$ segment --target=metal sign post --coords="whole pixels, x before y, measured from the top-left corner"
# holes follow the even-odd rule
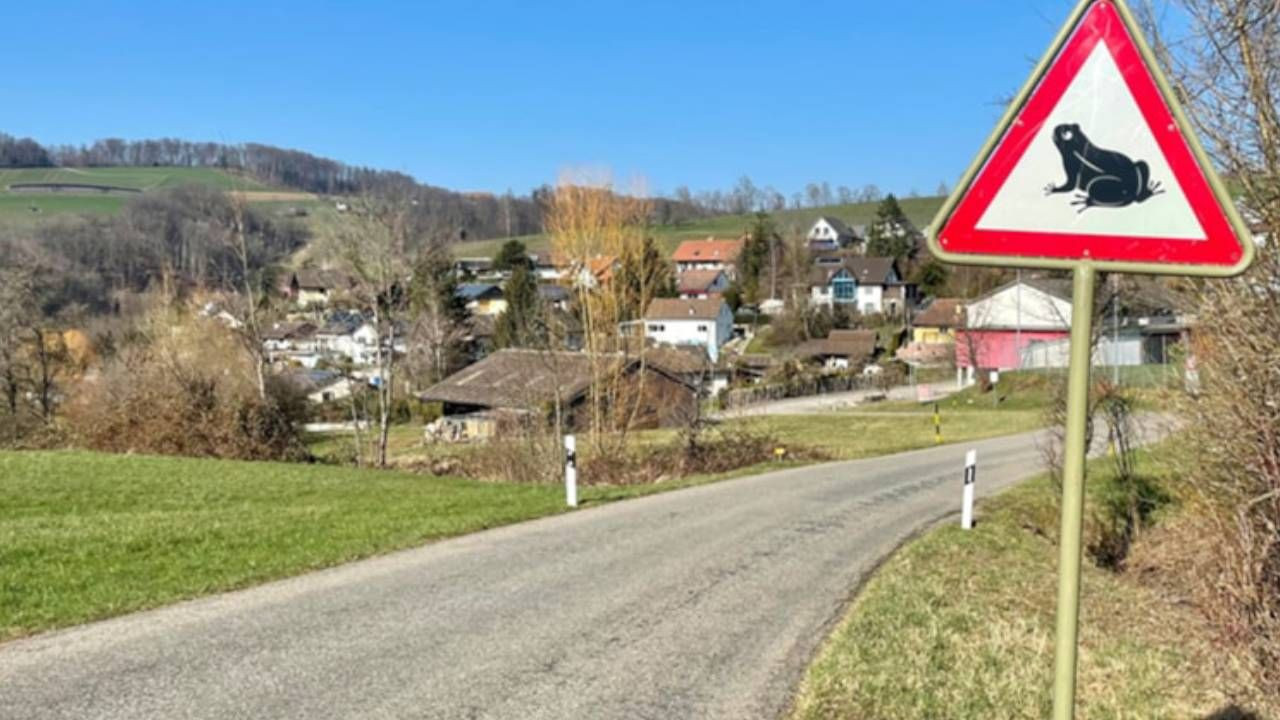
[[[1064,456],[1053,720],[1069,720],[1074,716],[1088,402],[1094,296],[1098,271],[1230,278],[1249,268],[1255,251],[1250,233],[1199,142],[1124,0],[1081,0],[930,227],[929,251],[942,262],[1073,272],[1070,363]],[[1017,327],[1021,333],[1020,297]]]
[[[1070,364],[1067,394],[1067,413],[1063,463],[1059,574],[1056,627],[1054,704],[1054,720],[1068,720],[1073,717],[1077,661],[1085,461],[1087,449],[1085,445],[1088,414],[1092,312],[1095,289],[1095,269],[1089,265],[1081,265],[1073,272],[1073,292],[1070,343]]]

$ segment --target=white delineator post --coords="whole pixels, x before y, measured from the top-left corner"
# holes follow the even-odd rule
[[[977,454],[976,449],[967,451],[966,456],[963,483],[962,512],[961,524],[963,529],[972,529],[973,524],[974,487],[976,480],[976,460]]]
[[[578,503],[576,482],[577,478],[576,461],[576,444],[574,435],[566,435],[564,439],[565,457],[565,478],[566,502],[569,507],[577,507]]]

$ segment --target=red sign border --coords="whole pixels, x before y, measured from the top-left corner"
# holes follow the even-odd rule
[[[971,255],[998,262],[1000,258],[1057,260],[1052,266],[1072,261],[1084,261],[1206,267],[1218,272],[1243,270],[1251,254],[1209,178],[1183,127],[1157,81],[1124,16],[1111,0],[1098,0],[1082,13],[1050,64],[1023,103],[1006,122],[998,142],[941,227],[935,239],[945,259],[960,260]],[[1097,44],[1105,42],[1208,239],[1196,240],[977,229],[976,225]]]

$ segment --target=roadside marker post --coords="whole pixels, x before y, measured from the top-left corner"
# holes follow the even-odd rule
[[[566,502],[569,507],[578,507],[577,488],[576,445],[575,435],[566,435],[564,439],[565,459],[565,478]]]
[[[940,414],[939,403],[935,401],[933,405],[933,420],[935,428],[935,444],[942,444],[943,440],[941,426],[941,418]]]
[[[977,453],[976,449],[968,450],[966,454],[963,482],[962,511],[961,524],[963,529],[970,530],[973,526],[973,512],[976,475],[977,470],[976,465]]]
[[[1052,720],[1070,720],[1074,717],[1088,391],[1090,382],[1090,336],[1098,272],[1217,277],[1237,276],[1250,266],[1255,250],[1252,238],[1177,101],[1125,0],[1081,0],[929,228],[928,249],[943,263],[1070,271],[1073,278],[1067,413],[1064,455]]]

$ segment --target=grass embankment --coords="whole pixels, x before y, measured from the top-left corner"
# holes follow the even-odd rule
[[[669,254],[681,241],[706,239],[709,235],[723,239],[740,237],[755,219],[753,214],[718,216],[685,223],[652,227],[651,232],[665,253]],[[872,222],[879,202],[842,204],[811,208],[783,210],[770,214],[780,231],[789,234],[806,231],[819,216],[832,216],[852,225],[864,225]],[[899,203],[907,217],[920,228],[926,227],[942,204],[943,197],[899,198]],[[456,257],[492,257],[509,237],[458,243],[452,248]],[[530,252],[543,253],[550,251],[550,238],[543,233],[515,238],[525,243]]]
[[[564,511],[562,487],[494,483],[337,467],[98,454],[83,452],[0,452],[0,640],[237,588],[430,541]],[[581,488],[583,505],[617,500],[715,479],[692,478],[660,486]]]
[[[1016,488],[980,505],[976,530],[965,532],[950,523],[907,545],[875,573],[810,668],[795,703],[792,719],[1041,718],[1049,716],[1053,658],[1057,554],[1057,496],[1045,477]],[[1086,554],[1083,582],[1078,701],[1078,718],[1280,718],[1280,706],[1252,690],[1242,667],[1217,655],[1210,631],[1192,610],[1140,584],[1140,579],[1094,567]],[[1091,515],[1114,487],[1107,460],[1093,462],[1087,497]],[[1167,483],[1172,470],[1147,454],[1141,464],[1142,471]],[[1156,512],[1155,522],[1180,511],[1176,501]]]

